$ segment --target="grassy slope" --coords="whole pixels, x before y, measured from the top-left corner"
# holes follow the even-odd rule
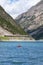
[[[16,24],[16,23],[9,14],[8,15],[0,5],[0,26],[9,31],[13,33],[14,34],[19,34],[26,35],[28,33],[24,32],[24,31],[20,26]],[[4,11],[4,15],[3,13]]]
[[[18,28],[13,25],[9,22],[5,20],[5,19],[0,16],[0,26],[9,31],[13,33],[14,34],[18,33],[21,34],[27,34],[22,30],[24,29],[19,29],[18,31]]]

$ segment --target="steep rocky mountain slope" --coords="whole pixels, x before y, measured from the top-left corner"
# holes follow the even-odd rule
[[[23,13],[16,18],[15,20],[19,25],[20,23],[20,25],[25,31],[36,39],[39,40],[39,39],[43,39],[43,0],[41,0],[39,3],[29,9],[27,12]]]
[[[23,35],[27,34],[15,21],[14,19],[13,21],[13,19],[10,15],[6,13],[4,9],[0,6],[0,27],[1,27],[10,32],[13,34],[19,34]],[[3,32],[4,32],[4,31],[3,30]]]

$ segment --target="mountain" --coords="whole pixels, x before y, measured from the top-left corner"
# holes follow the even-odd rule
[[[13,34],[17,34],[26,35],[27,33],[19,26],[11,16],[7,13],[6,12],[0,5],[0,27],[1,27],[6,30],[12,33]],[[4,32],[4,31],[3,30],[3,32]]]
[[[3,9],[0,5],[0,40],[3,40],[1,41],[6,40],[16,40],[14,39],[18,40],[20,38],[21,40],[25,40],[23,39],[28,40],[35,40],[33,38],[24,31],[24,29],[22,29],[20,25],[15,22],[15,20]],[[24,37],[21,36],[24,35]],[[19,37],[17,37],[18,35]],[[15,36],[16,36],[16,37],[15,38]]]
[[[1,36],[6,35],[14,35],[12,33],[6,30],[0,26],[0,34]]]
[[[30,8],[27,12],[23,13],[16,18],[15,20],[25,31],[26,32],[36,39],[36,40],[43,39],[43,0],[42,0],[34,6]]]

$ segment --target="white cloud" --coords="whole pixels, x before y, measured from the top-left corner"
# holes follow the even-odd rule
[[[41,0],[12,0],[14,1],[10,0],[0,0],[0,4],[6,11],[7,12],[14,18],[20,14],[26,11],[32,6],[36,4],[36,3],[40,1]]]

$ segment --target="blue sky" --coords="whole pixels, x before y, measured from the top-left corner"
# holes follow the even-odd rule
[[[38,3],[40,0],[0,0],[0,5],[4,8],[6,12],[10,14],[13,18],[15,18],[22,13],[26,11],[31,7]]]
[[[12,4],[14,2],[20,1],[18,0],[9,0],[10,4]]]

